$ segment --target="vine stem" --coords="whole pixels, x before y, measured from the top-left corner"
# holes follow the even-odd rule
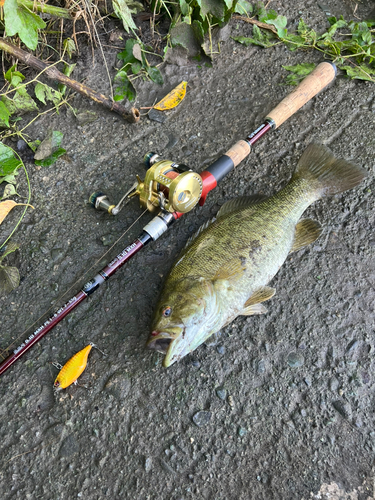
[[[29,206],[25,206],[24,210],[16,225],[8,237],[3,243],[0,247],[0,249],[4,247],[4,246],[9,240],[13,235],[16,230],[24,217],[28,208],[29,208],[30,204],[31,196],[31,187],[27,170],[22,160],[18,154],[18,153],[13,150],[14,153],[18,158],[21,163],[25,173],[28,187],[28,194],[27,205],[29,205]]]

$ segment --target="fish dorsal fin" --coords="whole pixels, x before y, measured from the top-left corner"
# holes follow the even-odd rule
[[[296,226],[293,244],[290,252],[296,251],[314,242],[321,235],[322,229],[319,223],[311,219],[306,218],[299,221]]]
[[[255,205],[265,200],[267,197],[263,195],[257,194],[255,195],[238,197],[225,203],[220,209],[215,217],[219,218],[230,213]]]
[[[230,260],[222,267],[217,271],[213,279],[215,281],[223,280],[230,281],[237,278],[241,277],[246,269],[245,265],[242,259],[238,258],[239,259],[234,259]]]
[[[246,309],[250,306],[255,305],[270,299],[271,298],[275,295],[276,291],[273,287],[263,286],[254,292],[246,302],[244,306],[244,309]]]
[[[208,227],[214,222],[215,222],[216,218],[215,217],[210,220],[206,221],[202,226],[200,226],[198,230],[190,236],[186,243],[184,248],[182,249],[184,250],[191,245],[192,242]]]
[[[247,316],[259,314],[264,314],[268,312],[267,308],[262,304],[258,303],[259,304],[253,304],[244,309],[240,314],[240,315]]]

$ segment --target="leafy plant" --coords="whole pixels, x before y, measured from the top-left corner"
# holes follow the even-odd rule
[[[66,150],[60,147],[62,142],[63,133],[56,131],[50,131],[47,136],[40,145],[39,145],[34,157],[35,159],[35,164],[39,166],[48,167],[55,163],[58,158],[66,153]]]
[[[173,2],[167,2],[163,0],[153,0],[151,3],[151,9],[154,14],[166,13],[171,20],[169,35],[170,42],[172,46],[181,46],[187,49],[191,54],[196,53],[201,50],[210,57],[213,53],[212,29],[217,26],[222,27],[228,22],[234,12],[245,14],[251,11],[252,7],[246,0],[177,0]]]
[[[252,37],[236,37],[235,40],[247,46],[253,44],[267,48],[278,44],[283,43],[292,51],[299,49],[314,49],[324,54],[326,58],[330,59],[351,78],[366,80],[375,82],[375,69],[374,65],[375,55],[375,29],[371,29],[375,26],[375,21],[349,22],[344,20],[342,16],[338,19],[334,17],[327,18],[331,26],[324,34],[319,34],[308,26],[301,18],[296,33],[289,33],[287,29],[287,20],[285,16],[278,15],[274,10],[266,10],[262,3],[256,6],[253,13],[258,19],[248,20],[254,24]],[[294,73],[287,78],[288,84],[298,84],[298,76],[304,77],[314,68],[305,64],[284,68]]]
[[[132,39],[128,39],[126,42],[125,49],[116,56],[122,61],[122,66],[114,77],[114,100],[119,101],[126,98],[130,101],[134,100],[136,96],[136,91],[132,83],[135,78],[142,77],[145,79],[150,79],[161,86],[163,83],[163,78],[158,68],[150,65],[146,57],[146,48],[140,40]]]
[[[31,195],[30,185],[27,171],[22,161],[16,153],[9,147],[0,142],[0,184],[6,182],[3,198],[7,198],[10,196],[17,194],[15,186],[16,184],[16,177],[20,168],[23,168],[25,173],[29,191],[28,196],[27,203],[21,205],[25,205],[25,209],[18,222],[8,238],[0,245],[0,251],[10,238],[18,226],[25,214],[30,201]],[[22,204],[18,204],[12,200],[8,200],[0,203],[0,224],[14,207]]]

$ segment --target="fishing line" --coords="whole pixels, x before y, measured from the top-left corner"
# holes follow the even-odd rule
[[[55,300],[48,310],[47,310],[28,327],[17,337],[13,340],[9,346],[4,349],[1,349],[0,356],[3,360],[5,358],[2,353],[10,350],[11,347],[20,339],[25,336],[26,332],[40,322],[42,318],[54,308],[56,303],[61,301],[79,282],[83,280],[83,279],[93,268],[97,266],[102,259],[108,254],[131,229],[145,214],[148,210],[146,209],[125,231],[113,244],[101,257],[97,259],[95,263],[82,275],[71,285],[69,289],[65,291],[62,295]]]

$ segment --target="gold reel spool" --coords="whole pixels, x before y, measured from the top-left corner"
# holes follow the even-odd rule
[[[159,156],[153,155],[154,162],[149,161],[151,165],[147,172],[143,183],[137,176],[138,182],[138,186],[136,192],[139,196],[141,206],[148,209],[151,213],[157,211],[160,207],[171,213],[176,212],[186,213],[193,209],[198,202],[201,196],[203,185],[200,175],[192,171],[188,171],[180,172],[178,169],[179,165],[169,160],[159,160]]]

